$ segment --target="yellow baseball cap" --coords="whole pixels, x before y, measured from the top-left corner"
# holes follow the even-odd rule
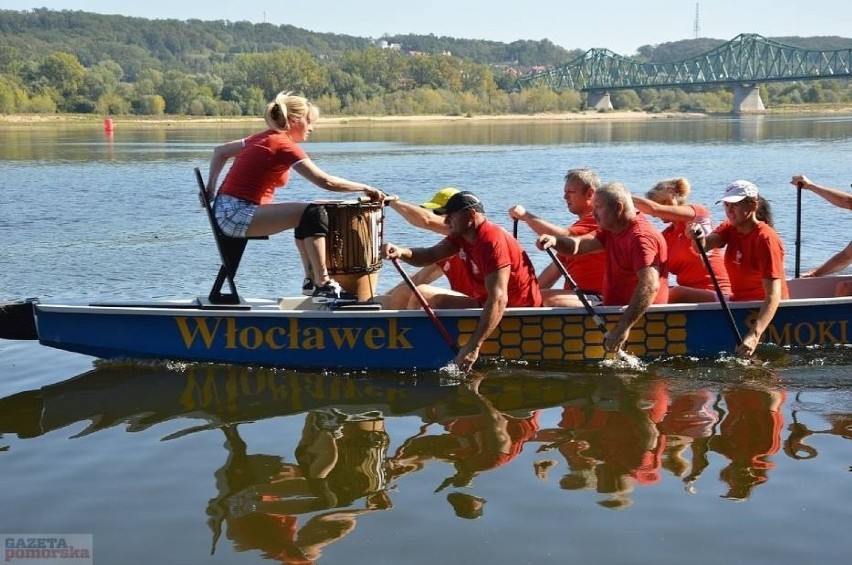
[[[433,210],[444,207],[449,199],[460,191],[454,187],[444,187],[436,192],[430,200],[421,204],[420,207],[431,210]]]

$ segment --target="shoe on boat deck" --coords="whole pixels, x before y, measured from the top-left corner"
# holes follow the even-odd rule
[[[357,301],[357,296],[344,291],[337,282],[332,279],[324,285],[315,288],[312,299],[313,303],[320,304],[334,302],[353,302]]]
[[[303,281],[302,290],[302,295],[307,296],[313,296],[316,288],[311,279],[306,277]]]

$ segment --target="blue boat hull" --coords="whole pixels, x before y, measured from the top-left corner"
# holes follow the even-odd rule
[[[246,364],[308,369],[355,370],[359,369],[434,370],[450,364],[454,354],[424,311],[347,311],[281,310],[273,301],[258,301],[245,310],[203,308],[189,303],[98,306],[36,304],[35,311],[39,341],[44,345],[106,359],[134,358]],[[606,358],[600,330],[584,310],[557,308],[508,309],[501,324],[481,349],[482,358],[517,359],[534,362],[571,362],[594,361]],[[625,350],[644,359],[674,356],[710,358],[734,349],[734,341],[724,313],[718,304],[654,305],[633,328]],[[762,341],[792,348],[849,344],[852,298],[784,300]],[[481,309],[436,311],[443,323],[457,343],[465,344],[477,325]],[[743,334],[759,312],[760,302],[732,304],[731,311]],[[616,324],[622,308],[599,308],[609,328]]]

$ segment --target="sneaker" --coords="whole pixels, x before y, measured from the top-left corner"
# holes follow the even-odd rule
[[[343,291],[339,284],[332,279],[324,285],[314,289],[312,302],[319,304],[333,302],[352,302],[357,301],[357,296]]]
[[[311,279],[306,277],[303,281],[302,290],[302,295],[307,296],[313,296],[316,288],[314,284]]]

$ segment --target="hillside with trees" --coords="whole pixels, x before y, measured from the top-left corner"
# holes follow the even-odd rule
[[[380,115],[425,114],[462,115],[577,111],[583,107],[583,95],[574,91],[556,93],[545,89],[515,90],[517,77],[562,65],[582,55],[581,49],[568,50],[547,40],[506,43],[425,35],[395,35],[377,39],[308,31],[290,25],[254,24],[249,22],[156,20],[82,12],[39,9],[28,11],[0,10],[0,113],[66,113],[217,116],[259,115],[273,94],[285,88],[315,99],[326,115]],[[620,92],[612,98],[618,109],[710,111],[729,111],[731,96],[725,89],[696,93],[675,90]],[[762,93],[767,104],[852,102],[850,80],[768,84]],[[634,56],[637,60],[664,62],[690,58],[722,44],[727,40],[695,39],[641,47]],[[819,50],[851,48],[852,40],[834,37],[775,39],[784,43]]]

